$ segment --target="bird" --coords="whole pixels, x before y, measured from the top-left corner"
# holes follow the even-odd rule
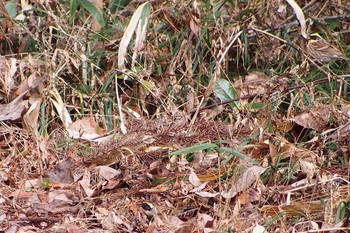
[[[328,63],[335,60],[345,60],[350,61],[350,58],[346,57],[341,51],[330,44],[317,33],[314,33],[310,35],[307,41],[307,52],[312,58],[324,63]]]
[[[92,168],[98,166],[109,166],[118,163],[121,159],[123,155],[122,151],[114,148],[112,149],[106,148],[103,150],[99,151],[91,157],[85,160],[84,163],[84,164],[90,168]]]

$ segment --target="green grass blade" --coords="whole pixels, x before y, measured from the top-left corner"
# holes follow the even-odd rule
[[[181,149],[170,153],[169,155],[174,156],[174,155],[189,154],[195,152],[204,150],[209,149],[214,149],[218,147],[215,143],[205,143],[203,144],[197,145]]]

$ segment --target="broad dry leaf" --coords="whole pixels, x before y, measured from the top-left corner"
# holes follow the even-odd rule
[[[281,137],[276,137],[272,139],[268,139],[269,153],[273,163],[275,164],[280,159],[285,159],[295,155],[298,148],[293,144],[289,142],[285,139]]]
[[[292,7],[300,25],[301,33],[301,34],[306,40],[308,37],[308,36],[306,32],[306,22],[304,14],[302,10],[298,4],[293,0],[286,0],[290,5]]]
[[[303,159],[316,163],[318,158],[317,154],[312,151],[308,149],[302,148],[297,147],[295,144],[289,142],[285,139],[281,137],[276,136],[275,138],[267,141],[267,142],[269,146],[270,154],[273,163],[276,163],[278,159],[284,159],[292,157],[294,160]]]
[[[295,122],[299,125],[304,127],[305,128],[313,129],[319,131],[324,131],[329,122],[331,107],[327,105],[322,105],[313,108],[306,112],[302,113],[290,119]]]
[[[90,179],[90,175],[88,171],[86,170],[85,170],[82,180],[78,181],[78,182],[83,189],[85,193],[85,194],[87,197],[91,197],[94,193],[95,190],[93,189],[91,189]]]
[[[239,204],[242,205],[250,204],[255,202],[255,203],[261,200],[261,192],[257,189],[250,187],[252,188],[248,188],[248,190],[241,192],[237,197],[239,201]]]
[[[215,197],[221,193],[216,192],[218,193],[212,193],[205,191],[198,191],[196,192],[195,193],[195,194],[201,197],[210,198]]]
[[[29,92],[27,91],[24,92],[11,102],[7,104],[0,104],[0,121],[15,120],[21,119],[23,111],[26,109],[29,101],[27,100],[23,100],[22,98]]]
[[[150,5],[146,5],[146,6],[144,9],[146,10],[141,13],[145,15],[145,11],[148,11],[148,13],[146,13],[146,17],[141,15],[141,17],[137,25],[137,28],[135,32],[136,33],[135,44],[133,51],[132,62],[132,67],[136,66],[135,65],[137,56],[139,56],[140,52],[144,50],[145,50],[145,45],[147,28],[148,22],[149,8],[148,6]]]
[[[103,229],[106,229],[112,232],[115,232],[116,230],[121,228],[125,230],[125,232],[132,232],[132,228],[131,224],[128,219],[122,216],[118,216],[114,211],[111,211],[106,217],[101,220],[101,224],[103,227]]]
[[[106,216],[108,215],[110,211],[103,207],[96,207],[96,210],[103,215]]]
[[[190,28],[193,34],[197,37],[199,37],[199,29],[200,29],[199,25],[197,21],[193,16],[194,15],[190,15]]]
[[[49,191],[48,198],[48,203],[50,203],[54,201],[55,200],[59,200],[64,201],[68,203],[72,203],[81,199],[75,195],[77,194],[72,190],[66,189],[61,189],[59,190],[54,190],[50,192]]]
[[[235,197],[237,193],[245,190],[248,188],[258,180],[256,179],[260,179],[260,175],[267,169],[262,167],[257,166],[253,166],[249,168],[243,173],[243,174],[236,182],[236,183],[232,185],[231,189],[227,191],[224,191],[220,194],[225,198],[231,198]]]
[[[214,119],[220,114],[224,111],[225,107],[222,105],[220,105],[212,109],[208,110],[204,112],[203,110],[202,115],[202,116],[205,121],[209,121]],[[198,107],[198,102],[196,104]]]
[[[202,184],[200,180],[194,172],[195,171],[192,171],[189,176],[189,181],[193,186],[197,187],[201,185]]]
[[[24,124],[28,130],[29,130],[35,134],[39,133],[38,132],[37,130],[38,128],[38,121],[40,110],[41,105],[42,101],[42,98],[38,98],[31,106],[28,111],[24,114],[23,119]]]
[[[190,192],[194,192],[194,193],[198,192],[202,190],[206,187],[207,183],[208,182],[204,182],[204,183],[191,190]]]
[[[178,232],[176,231],[186,226],[187,225],[186,222],[182,221],[182,220],[175,216],[171,216],[171,215],[165,220],[167,220],[166,224],[167,223],[169,228],[169,232]]]
[[[98,170],[98,172],[99,176],[107,180],[109,180],[121,174],[121,171],[119,171],[111,167],[107,166],[98,166],[94,168],[94,170]]]
[[[199,196],[204,197],[214,197],[218,195],[220,194],[218,192],[214,193],[212,193],[205,191],[201,191],[207,186],[208,182],[201,183],[201,181],[193,171],[192,171],[189,176],[189,181],[195,188],[189,191],[196,194]]]
[[[350,130],[350,122],[338,127],[336,131],[330,135],[331,140],[332,139],[336,139],[338,140],[343,137],[346,138],[348,137]]]
[[[42,91],[43,87],[42,87],[43,85],[42,80],[37,73],[34,73],[32,74],[20,84],[15,93],[18,95],[19,95],[28,90],[31,90],[37,87],[38,87],[39,91],[38,89],[39,92]]]
[[[56,109],[62,122],[64,127],[67,129],[72,122],[70,115],[61,97],[56,89],[52,90],[51,89],[50,94],[55,98],[50,98],[51,103],[52,102]]]
[[[254,71],[249,74],[243,78],[236,80],[233,85],[239,95],[240,96],[244,96],[252,94],[263,94],[267,93],[271,91],[273,87],[273,84],[268,76],[262,72]]]
[[[252,232],[253,233],[267,233],[266,229],[262,226],[258,224],[257,223]]]
[[[312,225],[312,230],[319,230],[319,226],[317,222],[313,221],[310,221],[311,227]]]
[[[212,216],[209,215],[204,213],[198,213],[197,222],[197,224],[196,224],[199,229],[197,230],[203,230],[205,232],[214,232],[214,229],[210,228],[209,229],[210,225],[212,228],[214,220]]]
[[[34,179],[30,180],[25,180],[24,185],[24,189],[27,191],[34,189],[39,189],[40,187],[41,181],[38,179]]]
[[[147,2],[145,2],[137,8],[137,9],[133,15],[125,32],[123,36],[119,45],[118,58],[118,68],[120,69],[124,69],[125,67],[125,59],[128,47],[133,34],[134,33],[137,26],[141,27],[139,28],[137,42],[137,46],[140,46],[141,41],[143,41],[144,37],[145,36],[141,33],[145,33],[148,18],[146,16],[144,19],[145,21],[142,20],[142,16],[144,12],[145,9],[150,8],[150,4]]]
[[[91,118],[89,117],[83,117],[83,118],[72,123],[71,123],[67,129],[67,131],[70,137],[77,139],[83,139],[91,141],[94,141],[101,136],[99,133],[101,130],[97,123]]]

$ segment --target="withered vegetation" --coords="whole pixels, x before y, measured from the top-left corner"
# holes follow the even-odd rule
[[[324,64],[307,53],[306,46],[309,41],[301,36],[301,28],[292,7],[285,1],[266,0],[258,1],[130,1],[74,0],[42,1],[0,1],[0,231],[13,232],[270,232],[349,232],[349,142],[350,130],[349,79],[350,63],[345,59]],[[347,57],[350,53],[350,4],[347,0],[331,1],[297,1],[306,18],[307,34],[318,33]]]

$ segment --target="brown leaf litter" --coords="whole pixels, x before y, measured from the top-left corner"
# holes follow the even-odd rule
[[[321,194],[326,202],[337,206],[343,199],[328,196],[330,191],[341,190],[342,196],[347,195],[344,181],[331,179],[332,173],[318,166],[324,163],[324,158],[315,149],[302,147],[290,142],[283,137],[262,132],[246,146],[241,146],[253,133],[245,128],[238,129],[231,125],[209,121],[203,121],[192,126],[183,121],[150,120],[128,122],[128,134],[124,135],[117,132],[109,136],[109,140],[102,143],[69,139],[62,130],[57,129],[50,137],[37,137],[17,128],[2,127],[0,144],[2,152],[1,171],[1,196],[5,213],[1,226],[4,230],[16,223],[21,230],[29,223],[35,228],[56,230],[69,229],[77,229],[84,232],[89,229],[103,229],[112,232],[186,232],[226,228],[233,225],[247,228],[253,225],[245,220],[252,217],[260,223],[283,212],[292,217],[301,213],[312,212],[313,216],[327,213],[331,214],[334,209],[322,209],[323,205],[318,200]],[[236,149],[243,155],[256,160],[258,164],[270,163],[262,167],[251,164],[246,160],[233,157],[225,163],[229,155],[213,150],[200,150],[189,154],[170,156],[171,152],[198,145],[216,143],[220,147]],[[301,178],[294,178],[284,186],[278,185],[283,175],[283,169],[271,171],[262,183],[263,172],[287,161],[295,171],[294,175],[301,174]],[[306,194],[315,196],[315,202],[303,206],[299,204]],[[221,182],[222,175],[226,175],[225,182]],[[68,218],[73,218],[75,223],[69,223]],[[221,216],[224,211],[227,215]]]
[[[144,122],[136,121],[128,123],[128,135],[115,134],[114,139],[100,144],[88,142],[70,142],[63,147],[59,146],[63,139],[68,140],[62,135],[56,133],[54,137],[44,138],[36,138],[18,130],[3,131],[2,142],[5,138],[9,142],[1,147],[9,161],[5,164],[3,159],[4,176],[1,182],[3,187],[9,187],[7,193],[2,192],[3,204],[8,209],[15,204],[16,208],[21,210],[21,218],[7,211],[5,217],[6,221],[1,223],[3,230],[16,223],[19,227],[25,222],[30,222],[37,228],[49,227],[57,230],[73,226],[64,217],[69,215],[76,217],[76,226],[80,229],[104,229],[114,232],[157,232],[202,229],[215,223],[213,214],[208,212],[219,200],[215,193],[216,182],[210,178],[202,184],[198,178],[199,183],[194,185],[186,181],[190,172],[204,176],[217,173],[219,177],[225,170],[218,169],[218,164],[225,158],[218,156],[205,156],[204,152],[196,152],[192,163],[188,163],[185,157],[179,156],[170,157],[169,152],[203,143],[226,140],[229,147],[236,147],[238,142],[249,136],[249,131],[235,129],[230,125],[214,122],[202,122],[191,127],[183,121],[170,122],[162,120]],[[155,209],[151,215],[147,210],[149,205]],[[81,150],[89,146],[92,150]],[[54,226],[58,221],[62,224]],[[211,182],[212,186],[206,184]],[[204,163],[199,163],[199,159]]]

